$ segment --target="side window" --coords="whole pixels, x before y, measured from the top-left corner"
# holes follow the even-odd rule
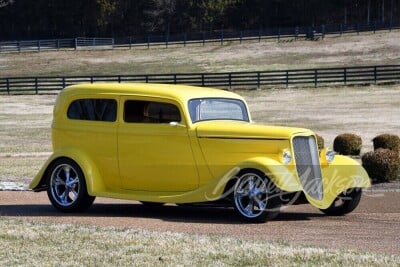
[[[155,102],[143,101],[127,100],[124,105],[124,121],[131,123],[158,123],[181,122],[181,116],[178,108],[174,104]]]
[[[112,99],[80,99],[72,102],[68,108],[67,115],[69,119],[81,120],[104,121],[111,122],[116,121],[117,108],[117,104],[116,100]]]

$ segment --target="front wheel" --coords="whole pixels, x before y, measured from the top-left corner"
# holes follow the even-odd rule
[[[64,212],[73,212],[85,210],[91,206],[95,198],[88,195],[86,184],[84,175],[80,167],[73,161],[69,159],[63,158],[55,161],[49,171],[47,192],[49,199],[54,207],[58,210]]]
[[[326,209],[321,209],[321,211],[327,215],[332,216],[339,216],[347,214],[353,211],[358,205],[360,201],[362,193],[362,190],[358,188],[354,188],[356,189],[351,189],[346,191],[339,195],[331,205],[331,206]]]
[[[233,204],[236,211],[240,217],[249,222],[256,223],[261,223],[275,218],[279,214],[281,205],[280,195],[275,185],[262,173],[255,170],[242,173],[239,178],[234,187]]]

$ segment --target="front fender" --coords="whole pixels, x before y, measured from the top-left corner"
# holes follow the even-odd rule
[[[317,208],[324,209],[328,208],[342,192],[354,188],[367,188],[371,187],[371,183],[369,177],[367,173],[361,165],[356,161],[348,157],[344,156],[337,155],[334,160],[331,164],[325,164],[321,166],[322,175],[323,179],[323,186],[324,190],[323,195],[323,199],[319,201],[314,199],[310,197],[306,194],[308,201]]]
[[[280,190],[290,192],[298,191],[302,190],[301,184],[297,177],[297,175],[294,166],[290,165],[285,165],[280,162],[278,158],[270,157],[257,157],[246,160],[237,166],[241,169],[256,169],[266,174],[266,175]]]
[[[89,195],[95,195],[95,192],[105,192],[105,185],[101,176],[96,166],[89,157],[79,150],[71,148],[56,150],[52,155],[51,155],[38,173],[30,183],[29,188],[35,191],[41,191],[46,190],[45,184],[46,174],[49,169],[54,161],[60,158],[69,158],[74,161],[79,165],[83,172],[85,177],[86,183],[87,188]]]

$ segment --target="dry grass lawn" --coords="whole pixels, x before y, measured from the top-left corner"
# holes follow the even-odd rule
[[[383,133],[400,134],[400,86],[371,86],[369,87],[354,87],[310,89],[265,90],[236,91],[247,99],[254,121],[269,124],[310,128],[325,138],[326,145],[332,147],[334,137],[342,133],[348,132],[360,135],[363,140],[363,146],[362,153],[372,149],[371,139],[377,135]],[[0,181],[29,181],[36,174],[51,152],[51,130],[52,110],[56,95],[32,95],[30,96],[0,96]]]
[[[223,46],[217,44],[197,45],[191,45],[186,47],[174,46],[167,49],[162,47],[108,50],[87,50],[51,52],[35,52],[15,54],[1,54],[0,61],[0,77],[50,75],[94,75],[117,74],[166,73],[193,72],[249,71],[319,67],[363,65],[398,64],[400,57],[400,31],[391,32],[365,33],[359,35],[346,35],[342,37],[330,37],[318,41],[290,40],[276,41],[255,41],[240,43],[231,41]]]

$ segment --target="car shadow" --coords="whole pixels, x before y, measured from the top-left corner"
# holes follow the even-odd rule
[[[111,218],[140,218],[157,219],[170,222],[222,224],[241,224],[246,223],[238,216],[232,208],[210,207],[184,206],[167,205],[165,206],[149,206],[138,203],[109,204],[99,203],[94,203],[91,208],[84,212],[78,213],[63,213],[56,210],[50,205],[43,204],[37,205],[33,204],[27,205],[0,205],[0,216],[15,217],[76,217]],[[274,221],[306,221],[315,218],[324,217],[322,213],[296,212],[283,210]]]

